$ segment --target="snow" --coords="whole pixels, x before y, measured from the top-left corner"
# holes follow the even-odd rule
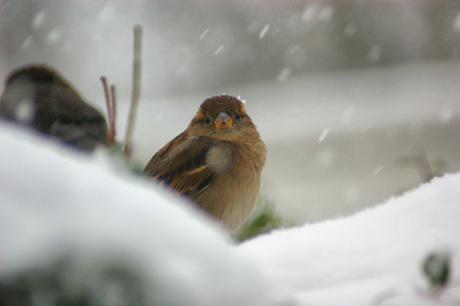
[[[208,28],[207,27],[199,37],[200,40],[204,39],[209,32],[211,30]]]
[[[330,130],[330,128],[325,128],[321,133],[321,134],[318,139],[319,144],[320,143],[323,142]]]
[[[259,39],[263,39],[269,30],[270,28],[270,24],[266,24],[262,29],[259,34]]]
[[[220,45],[216,50],[214,53],[216,55],[217,55],[223,51],[224,47],[224,45]]]
[[[432,250],[447,249],[454,255],[453,266],[460,267],[460,221],[460,207],[457,202],[460,197],[460,173],[435,180],[388,202],[346,218],[331,220],[294,229],[280,230],[248,242],[239,247],[239,251],[245,254],[251,254],[262,266],[270,279],[283,280],[279,282],[284,288],[285,292],[301,304],[326,305],[337,305],[337,301],[346,301],[346,305],[371,305],[380,297],[390,293],[385,305],[438,305],[439,301],[430,302],[422,292],[427,288],[421,273],[421,262]],[[441,301],[455,300],[460,304],[460,288],[457,284],[446,290],[445,295]],[[457,267],[453,277],[458,281],[460,273]]]
[[[459,32],[460,32],[460,14],[457,14],[455,17],[453,24],[453,27],[454,31]]]
[[[189,204],[167,195],[161,190],[156,190],[151,183],[134,176],[121,166],[112,164],[104,152],[91,156],[80,155],[47,140],[0,124],[0,155],[2,159],[0,166],[0,281],[8,281],[8,275],[41,268],[50,269],[62,260],[70,260],[71,282],[82,286],[72,291],[92,290],[90,281],[103,278],[107,270],[126,267],[142,280],[142,293],[147,305],[171,304],[176,305],[262,305],[267,303],[265,282],[246,256],[239,256],[226,235],[212,222],[190,208]]]
[[[70,292],[91,291],[96,304],[107,304],[111,301],[127,301],[119,288],[124,282],[106,281],[107,270],[118,268],[137,280],[136,287],[145,304],[206,305],[453,305],[460,303],[459,273],[460,261],[460,207],[457,202],[460,197],[460,174],[446,175],[405,194],[351,216],[275,231],[236,246],[219,227],[182,200],[172,197],[143,179],[130,174],[124,166],[113,161],[105,150],[93,155],[82,155],[26,131],[0,124],[0,212],[0,284],[25,271],[40,269],[51,270],[63,260],[69,261],[63,282],[73,288]],[[421,262],[432,250],[442,250],[452,254],[452,281],[439,296],[429,295],[427,283],[421,273]]]
[[[376,45],[371,48],[368,54],[367,59],[370,63],[374,64],[378,62],[382,55],[382,51],[380,46]]]
[[[277,77],[277,80],[280,82],[286,82],[289,77],[291,73],[291,69],[289,68],[285,68],[281,70]]]

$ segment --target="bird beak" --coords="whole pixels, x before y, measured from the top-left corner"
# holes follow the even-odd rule
[[[222,113],[219,113],[215,121],[216,130],[217,129],[228,129],[232,128],[232,119],[224,112],[220,112]]]

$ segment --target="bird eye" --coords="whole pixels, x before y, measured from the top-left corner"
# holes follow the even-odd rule
[[[205,122],[208,126],[210,123],[210,119],[207,117],[206,116]]]
[[[235,116],[236,121],[237,120],[240,120],[240,115],[238,112]]]

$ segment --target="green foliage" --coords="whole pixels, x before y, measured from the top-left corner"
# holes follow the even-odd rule
[[[437,250],[427,255],[422,265],[422,270],[429,283],[431,293],[436,293],[440,290],[447,286],[449,281],[451,270],[451,258],[450,253],[441,250]]]
[[[65,255],[61,258],[57,258],[50,266],[30,267],[26,269],[18,269],[15,273],[8,275],[2,275],[0,282],[0,305],[68,305],[72,306],[83,305],[145,305],[145,295],[142,289],[145,285],[140,272],[127,261],[107,262],[99,264],[87,262],[93,269],[82,269],[81,262],[69,255]]]
[[[102,154],[112,161],[111,162],[118,167],[120,167],[126,171],[137,176],[143,176],[143,165],[137,160],[133,158],[128,158],[125,154],[123,149],[123,145],[118,142],[112,144],[105,147],[101,147],[98,149],[102,152]]]
[[[428,160],[426,153],[423,148],[418,148],[419,153],[409,156],[404,156],[397,159],[397,165],[403,168],[414,168],[419,172],[420,178],[423,183],[431,181],[435,177],[441,176],[446,172],[448,167],[446,162],[441,159],[437,159],[432,161]]]
[[[290,224],[281,218],[274,212],[273,205],[269,202],[263,200],[258,202],[257,207],[255,211],[252,215],[240,228],[233,236],[236,240],[240,242],[271,231],[274,229],[282,227],[289,226]]]

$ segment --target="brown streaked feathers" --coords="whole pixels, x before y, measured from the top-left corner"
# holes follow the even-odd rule
[[[258,194],[260,183],[260,174],[265,163],[266,148],[250,118],[247,114],[243,103],[235,97],[223,95],[210,98],[204,101],[186,130],[173,139],[157,152],[148,163],[144,170],[145,174],[168,186],[169,190],[188,197],[199,207],[219,220],[226,226],[232,230],[236,229],[247,217],[253,208]]]

